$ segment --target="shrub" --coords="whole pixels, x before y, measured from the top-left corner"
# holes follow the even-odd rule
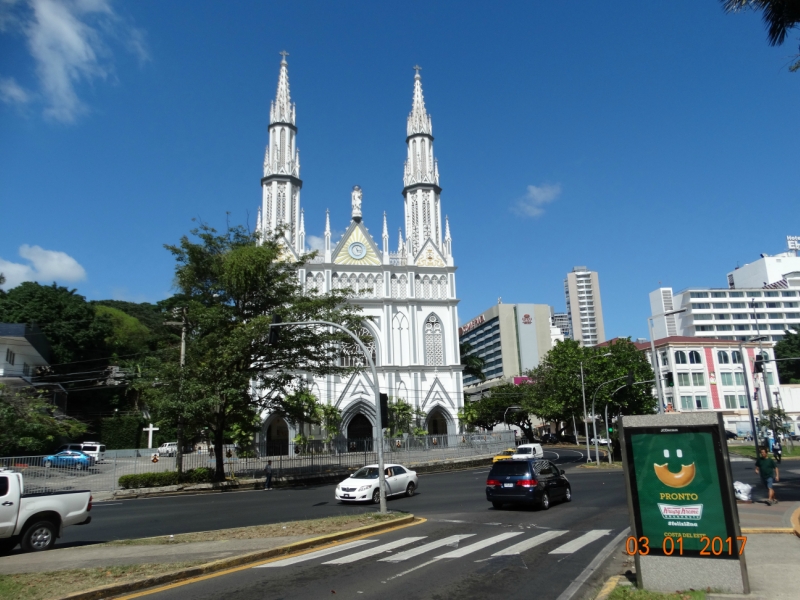
[[[204,467],[185,471],[180,479],[177,471],[171,471],[147,473],[124,475],[119,478],[119,486],[123,489],[134,489],[175,485],[182,483],[208,483],[213,481],[214,470]]]

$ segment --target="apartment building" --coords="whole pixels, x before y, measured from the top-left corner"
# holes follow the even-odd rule
[[[584,266],[576,266],[567,276],[564,282],[566,308],[569,319],[572,338],[585,346],[593,346],[606,341],[605,334],[598,273],[590,270]]]

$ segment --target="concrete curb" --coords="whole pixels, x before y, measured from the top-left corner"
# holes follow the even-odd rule
[[[622,576],[611,576],[606,582],[595,597],[594,600],[607,600],[607,599],[617,586],[620,580],[625,578]]]
[[[800,507],[798,507],[793,513],[790,518],[793,528],[794,533],[800,538]]]
[[[104,586],[64,596],[61,600],[99,600],[153,587],[229,569],[310,548],[315,546],[370,534],[401,526],[406,526],[424,522],[424,519],[416,519],[413,514],[402,518],[385,523],[380,523],[326,535],[267,550],[261,550],[196,566],[126,583]]]
[[[741,528],[741,533],[746,534],[796,534],[795,529],[791,528],[774,528],[767,527],[763,528]]]

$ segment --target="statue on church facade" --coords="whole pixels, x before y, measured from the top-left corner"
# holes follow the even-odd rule
[[[363,194],[359,185],[355,185],[353,189],[351,198],[352,204],[352,219],[355,221],[360,221],[362,217],[362,212],[361,207]]]

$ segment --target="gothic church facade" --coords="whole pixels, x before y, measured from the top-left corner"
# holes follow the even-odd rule
[[[352,300],[363,308],[365,326],[374,340],[370,348],[377,367],[380,390],[391,397],[400,398],[426,413],[425,428],[432,434],[458,433],[458,412],[464,402],[459,349],[455,267],[448,219],[442,219],[438,164],[433,151],[432,120],[425,107],[419,69],[414,77],[412,108],[407,121],[407,157],[403,172],[404,219],[395,251],[390,251],[389,229],[385,212],[380,240],[374,239],[362,219],[363,191],[356,185],[350,196],[351,221],[340,240],[332,240],[330,210],[326,216],[323,252],[300,269],[299,277],[308,292],[322,292],[349,287],[357,296]],[[304,215],[300,205],[300,163],[297,145],[296,108],[290,97],[288,69],[285,53],[280,65],[277,93],[270,110],[269,140],[263,164],[262,199],[256,226],[263,232],[285,226],[287,251],[297,257],[306,252]],[[349,438],[375,438],[378,428],[370,369],[366,368],[348,377],[331,376],[309,380],[310,389],[323,402],[337,406],[343,413],[342,433]],[[268,415],[264,423],[267,442],[288,441],[296,432],[277,415]],[[352,356],[353,364],[363,364],[363,357]]]

